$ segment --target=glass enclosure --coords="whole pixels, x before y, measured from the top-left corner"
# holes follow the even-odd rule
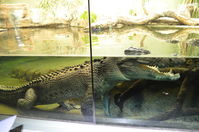
[[[90,59],[90,52],[89,33],[84,31],[84,28],[88,26],[88,0],[74,0],[70,1],[66,0],[43,0],[35,1],[23,0],[19,1],[13,0],[0,0],[0,50],[1,78],[0,85],[1,93],[0,98],[1,102],[0,111],[1,114],[17,114],[23,116],[29,117],[48,118],[62,120],[87,121],[93,122],[93,111],[92,83],[89,63]],[[81,75],[79,74],[79,70],[81,70]]]
[[[121,0],[117,1],[109,0],[46,0],[32,1],[22,0],[18,1],[14,0],[0,0],[0,7],[0,103],[0,114],[12,115],[15,114],[29,118],[33,117],[47,119],[68,120],[88,122],[99,124],[123,125],[188,129],[192,130],[199,129],[199,91],[198,87],[199,69],[199,37],[198,0],[191,0]]]

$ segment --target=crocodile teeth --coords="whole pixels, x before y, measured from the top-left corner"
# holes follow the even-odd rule
[[[169,73],[173,74],[172,71],[172,69],[170,69]]]
[[[170,76],[174,76],[176,74],[174,74],[170,71],[168,72],[164,72],[164,74]]]
[[[157,66],[151,66],[147,65],[147,67],[156,71],[159,73],[161,72],[159,71]]]

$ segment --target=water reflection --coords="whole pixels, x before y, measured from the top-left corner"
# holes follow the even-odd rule
[[[98,37],[98,41],[96,44],[99,46],[93,46],[93,51],[94,55],[100,55],[102,54],[116,56],[120,56],[124,55],[124,50],[125,50],[130,47],[134,47],[139,48],[141,47],[150,51],[152,53],[151,54],[147,56],[169,56],[167,57],[176,56],[198,56],[199,54],[199,45],[198,41],[199,37],[199,29],[197,28],[174,28],[168,27],[164,28],[158,27],[136,26],[132,27],[128,27],[121,29],[111,29],[104,31],[99,32],[97,33],[93,33],[93,37],[94,36]]]
[[[124,51],[130,47],[141,48],[148,50],[152,53],[146,56],[161,56],[165,57],[180,56],[199,56],[199,28],[185,28],[157,27],[137,26],[134,27],[128,27],[121,29],[111,29],[104,31],[96,32],[92,33],[93,56],[125,56]],[[3,32],[1,32],[0,37],[1,44],[0,47],[1,55],[64,55],[89,56],[89,34],[85,32],[80,28],[36,28],[32,29],[20,29],[19,32],[20,33],[22,42],[25,44],[23,47],[18,46],[16,40],[16,36],[14,30],[10,30]]]
[[[6,55],[4,54],[13,55],[85,55],[89,56],[89,46],[88,42],[85,42],[83,38],[88,38],[88,34],[83,32],[81,29],[75,28],[58,28],[54,29],[50,28],[51,29],[41,28],[35,28],[33,29],[21,29],[19,30],[21,37],[21,39],[25,45],[22,47],[18,46],[18,45],[15,38],[15,34],[14,30],[9,30],[1,34],[0,37],[1,44],[0,47],[1,55]]]

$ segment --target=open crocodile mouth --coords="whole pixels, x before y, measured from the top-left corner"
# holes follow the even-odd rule
[[[171,68],[169,72],[162,72],[158,70],[160,69],[156,66],[152,66],[146,65],[147,69],[149,69],[150,70],[153,75],[154,73],[154,75],[156,79],[160,79],[169,78],[169,80],[175,80],[179,78],[180,78],[180,74],[178,73],[176,74],[172,73],[172,69]]]

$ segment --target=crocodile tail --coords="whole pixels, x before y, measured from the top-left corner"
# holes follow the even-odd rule
[[[0,91],[10,91],[18,89],[20,87],[14,86],[10,86],[0,85]]]
[[[26,91],[22,88],[17,87],[9,86],[0,85],[0,103],[2,103],[13,106],[16,106],[17,102],[18,99],[23,97],[24,96],[23,91]]]

